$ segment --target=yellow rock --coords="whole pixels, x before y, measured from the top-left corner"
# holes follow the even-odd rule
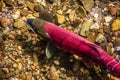
[[[120,30],[120,19],[116,19],[112,24],[112,31],[115,31]]]
[[[65,22],[65,17],[62,15],[57,14],[56,17],[57,17],[57,21],[60,25],[61,24]]]

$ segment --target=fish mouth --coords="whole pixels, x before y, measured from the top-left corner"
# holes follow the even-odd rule
[[[33,26],[32,22],[33,22],[34,19],[30,18],[31,19],[27,19],[25,22],[27,23],[29,29],[33,31],[35,33],[37,33],[37,28]]]

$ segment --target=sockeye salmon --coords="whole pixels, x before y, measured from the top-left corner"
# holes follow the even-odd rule
[[[64,50],[68,52],[76,55],[81,57],[87,61],[91,61],[100,65],[101,66],[105,67],[109,72],[115,76],[120,78],[120,63],[118,62],[111,56],[103,50],[98,46],[80,36],[62,28],[49,22],[39,19],[27,19],[27,22],[30,26],[37,34],[42,36],[48,39],[57,46]]]

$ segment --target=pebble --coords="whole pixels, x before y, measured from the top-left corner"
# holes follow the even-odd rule
[[[3,27],[8,27],[11,23],[10,19],[6,18],[7,17],[3,17],[1,18],[0,19],[0,25]]]
[[[59,66],[60,64],[61,63],[57,60],[54,60],[54,64]]]
[[[6,4],[2,1],[0,1],[0,11],[4,11],[6,7]]]
[[[17,68],[18,66],[17,62],[16,64],[15,62],[13,65],[13,68]]]
[[[117,46],[116,49],[116,51],[120,51],[120,46]]]
[[[62,15],[56,14],[57,20],[58,25],[59,24],[63,24],[65,21],[65,17]]]
[[[20,63],[18,63],[18,68],[19,70],[23,70],[23,65]]]
[[[33,73],[29,72],[26,77],[26,80],[32,80],[32,74]]]
[[[91,25],[93,24],[93,20],[92,19],[88,19],[90,20],[87,20],[82,24],[80,32],[80,35],[85,36],[87,36]]]
[[[35,7],[33,3],[28,1],[26,2],[28,3],[26,3],[28,7],[31,11],[34,11],[34,7]]]
[[[73,70],[74,72],[78,71],[80,66],[79,62],[75,62],[75,64],[73,66]]]
[[[90,25],[90,29],[99,29],[100,27],[98,23],[97,22],[95,23],[91,26]]]
[[[105,16],[104,18],[106,23],[107,21],[107,23],[110,22],[113,18],[111,16]]]
[[[29,14],[25,17],[28,18],[35,18],[37,17],[33,16],[33,14]]]
[[[27,77],[26,76],[23,72],[22,74],[19,74],[19,77],[23,80]]]
[[[110,14],[114,16],[116,15],[118,11],[118,7],[114,5],[112,6],[113,5],[109,6]]]
[[[26,25],[24,21],[19,19],[18,20],[14,22],[14,27],[20,29],[23,27],[26,27]]]
[[[103,34],[99,33],[96,38],[95,41],[96,42],[98,43],[102,43],[102,40],[103,42],[105,38]]]
[[[2,68],[2,71],[7,74],[9,73],[9,69],[7,68]]]
[[[83,4],[86,10],[89,11],[94,7],[94,0],[80,0]]]
[[[96,38],[96,33],[94,32],[90,32],[88,35],[87,40],[89,40],[89,41],[94,43],[94,42]]]
[[[15,38],[16,37],[12,34],[9,34],[8,37],[10,40],[14,40]]]
[[[22,9],[20,12],[22,16],[27,16],[29,13],[27,9]]]
[[[12,6],[13,6],[15,1],[13,0],[4,0],[5,4]]]
[[[77,19],[76,15],[75,10],[74,10],[70,12],[69,15],[69,19],[71,22],[75,21],[76,17]]]
[[[113,44],[111,43],[107,43],[106,46],[107,53],[110,53],[108,54],[113,55],[114,51]]]
[[[55,66],[51,66],[50,69],[50,79],[53,80],[57,80],[58,78],[57,70],[56,70]]]
[[[113,23],[112,24],[112,31],[116,31],[120,30],[120,19],[115,19]]]
[[[18,19],[20,16],[20,10],[17,10],[13,12],[15,13],[12,15],[13,20],[14,19]]]

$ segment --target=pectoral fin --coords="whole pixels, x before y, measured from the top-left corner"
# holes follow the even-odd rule
[[[54,54],[56,50],[56,46],[51,43],[53,42],[48,42],[46,48],[45,52],[47,57],[47,58],[51,58]]]

